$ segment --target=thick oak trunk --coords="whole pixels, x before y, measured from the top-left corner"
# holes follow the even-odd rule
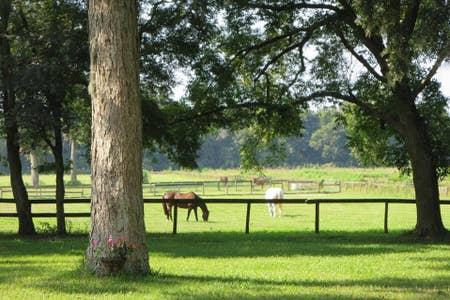
[[[39,161],[38,152],[35,150],[31,150],[29,156],[30,154],[30,169],[32,185],[34,188],[38,188],[39,186],[39,170],[38,172]]]
[[[122,238],[135,247],[134,251],[127,253],[123,271],[132,274],[147,274],[149,270],[148,254],[145,242],[145,232],[142,190],[142,136],[141,111],[138,93],[138,57],[137,34],[137,12],[136,1],[124,0],[90,0],[89,5],[90,49],[91,58],[90,89],[92,100],[92,191],[90,244],[87,250],[87,267],[98,275],[106,275],[111,272],[101,260],[110,257],[106,241],[110,235],[114,240]]]
[[[416,199],[417,220],[415,228],[415,234],[421,237],[434,238],[439,238],[446,234],[447,232],[443,224],[440,210],[438,180],[435,161],[434,161],[426,124],[415,106],[415,102],[411,92],[406,87],[400,87],[397,92],[397,102],[399,114],[398,118],[401,124],[399,132],[405,137],[406,147],[410,158]]]
[[[23,235],[33,235],[36,233],[31,214],[31,206],[28,199],[28,195],[22,177],[22,168],[19,149],[19,138],[15,110],[15,94],[12,82],[12,64],[11,50],[7,32],[9,16],[11,9],[11,1],[0,1],[0,50],[1,92],[3,95],[3,109],[5,124],[5,128],[7,148],[7,156],[10,172],[10,180],[14,198],[16,202],[16,207],[18,216],[19,226],[18,234]]]
[[[415,190],[417,214],[417,220],[415,228],[415,232],[418,236],[434,238],[443,236],[447,232],[443,224],[440,210],[438,180],[435,163],[434,164],[431,148],[428,142],[428,139],[423,121],[419,118],[414,118],[406,128],[406,137],[408,152],[410,157]]]

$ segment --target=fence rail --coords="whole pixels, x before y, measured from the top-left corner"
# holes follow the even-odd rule
[[[416,200],[410,199],[376,198],[372,199],[309,199],[300,198],[296,199],[287,199],[283,200],[283,205],[288,204],[315,204],[315,232],[319,234],[320,224],[320,204],[372,204],[377,203],[384,204],[384,232],[388,234],[388,212],[389,204],[415,204]],[[246,204],[245,234],[249,234],[250,228],[251,204],[263,204],[268,202],[264,199],[232,199],[228,198],[224,199],[219,199],[202,199],[205,203],[218,204]],[[64,204],[86,204],[91,202],[90,198],[64,199]],[[170,200],[174,205],[173,234],[177,233],[178,222],[177,213],[177,207],[178,200]],[[55,199],[33,199],[29,200],[32,205],[47,204],[56,204]],[[90,212],[73,212],[69,213],[64,213],[64,217],[69,217],[73,218],[80,217],[90,217]],[[56,217],[57,213],[32,213],[32,218],[49,218]],[[151,203],[155,204],[164,202],[159,198],[145,198],[143,203]],[[17,213],[0,213],[0,217],[18,217]],[[11,204],[15,204],[15,200],[0,198],[0,203]],[[450,205],[450,200],[441,200],[440,205]]]

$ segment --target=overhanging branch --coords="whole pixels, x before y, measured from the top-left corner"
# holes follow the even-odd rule
[[[439,54],[435,62],[430,70],[420,83],[418,87],[414,90],[414,96],[417,96],[430,82],[433,77],[434,76],[444,60],[449,58],[450,56],[450,44],[448,43],[447,42],[447,47],[444,48]]]
[[[296,10],[305,9],[321,9],[337,11],[339,10],[339,7],[334,6],[329,4],[311,3],[308,3],[304,1],[300,3],[288,3],[279,5],[273,4],[261,3],[249,2],[246,7],[261,9],[269,10],[277,12]]]
[[[300,50],[302,63],[303,65],[303,48],[313,35],[314,31],[324,26],[333,22],[338,18],[337,14],[332,14],[334,15],[329,15],[317,21],[306,27],[302,31],[306,32],[301,41],[297,42],[291,44],[287,47],[283,49],[277,54],[272,57],[262,68],[256,75],[254,79],[256,82],[260,77],[260,76],[264,74],[270,66],[274,64],[281,58],[286,54],[296,49]]]
[[[345,0],[339,0],[339,2],[343,7],[341,20],[346,24],[352,28],[355,35],[365,46],[374,56],[378,63],[380,67],[382,74],[385,75],[389,72],[389,68],[386,60],[383,56],[384,46],[382,37],[378,34],[373,33],[371,36],[367,36],[363,28],[355,22],[357,18],[357,16],[351,5]]]
[[[361,55],[357,53],[353,46],[350,45],[349,41],[345,38],[344,34],[341,30],[337,29],[336,33],[340,39],[345,48],[366,68],[372,75],[380,81],[382,82],[386,82],[386,79],[375,70],[365,58]]]

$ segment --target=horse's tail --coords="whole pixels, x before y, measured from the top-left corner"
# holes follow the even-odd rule
[[[164,202],[162,202],[163,211],[166,216],[168,217],[168,211],[166,205],[166,203]]]
[[[163,207],[163,211],[169,221],[170,215],[170,211],[169,204],[165,198],[163,198],[162,207]]]

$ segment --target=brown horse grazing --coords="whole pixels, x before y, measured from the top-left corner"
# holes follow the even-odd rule
[[[188,222],[190,215],[191,211],[194,210],[196,221],[198,221],[197,210],[198,206],[202,211],[202,217],[204,221],[208,221],[209,215],[209,211],[206,205],[198,195],[192,192],[187,193],[171,192],[166,192],[163,196],[163,210],[168,220],[172,220],[172,207],[174,204],[169,200],[178,200],[177,207],[184,208],[188,209],[187,220]]]

